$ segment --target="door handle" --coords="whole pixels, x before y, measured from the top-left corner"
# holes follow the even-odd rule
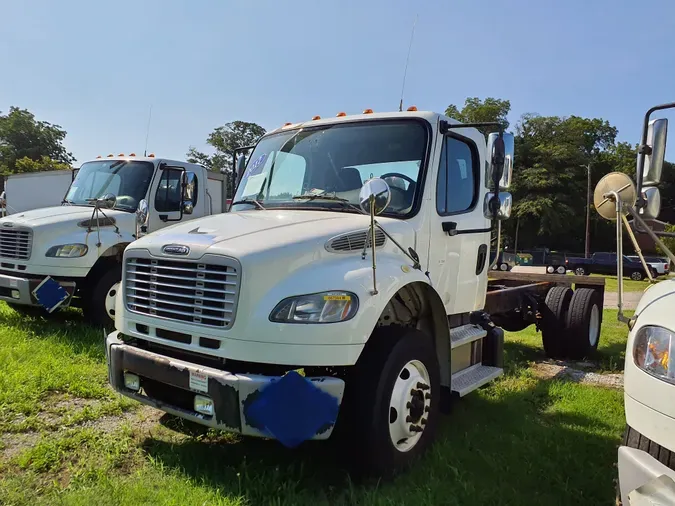
[[[442,222],[442,230],[447,233],[451,236],[457,235],[457,223],[452,221],[447,221],[449,222]]]

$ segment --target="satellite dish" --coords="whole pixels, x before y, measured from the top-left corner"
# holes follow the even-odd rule
[[[623,204],[631,206],[635,205],[637,197],[637,192],[636,187],[630,176],[620,172],[613,172],[604,176],[598,183],[594,192],[594,205],[598,213],[604,218],[610,220],[616,220],[616,209],[615,202],[608,198],[603,196],[610,192],[616,192],[620,197]]]

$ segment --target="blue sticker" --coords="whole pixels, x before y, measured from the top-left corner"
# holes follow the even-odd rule
[[[262,168],[266,159],[267,155],[263,154],[251,163],[247,170],[247,174],[249,177],[255,175],[262,173]]]

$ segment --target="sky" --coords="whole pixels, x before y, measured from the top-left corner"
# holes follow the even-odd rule
[[[359,113],[367,107],[377,111],[397,111],[413,23],[415,27],[404,93],[404,105],[442,113],[450,102],[461,106],[467,97],[510,99],[512,124],[523,114],[599,116],[619,128],[619,140],[638,143],[644,114],[650,106],[675,100],[675,3],[670,0],[482,0],[146,0],[103,2],[76,0],[0,0],[0,112],[14,106],[30,109],[38,119],[61,125],[68,133],[65,144],[79,162],[110,153],[144,152],[150,106],[152,110],[147,150],[163,157],[183,159],[190,145],[208,152],[206,137],[216,127],[235,120],[254,121],[269,130],[288,122],[304,121],[315,115],[333,116],[338,112]],[[667,156],[675,158],[675,141]]]

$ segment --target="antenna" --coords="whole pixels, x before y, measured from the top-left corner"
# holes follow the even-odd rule
[[[403,98],[407,73],[408,64],[414,35],[415,28],[418,16],[418,14],[416,14],[415,20],[413,24],[411,35],[405,67],[404,72],[399,108],[399,112],[403,111],[402,110],[403,102]]]
[[[152,109],[152,105],[150,105],[149,115],[146,133],[146,137],[144,153],[144,157],[147,156],[147,148],[149,135],[150,129],[151,119]]]

